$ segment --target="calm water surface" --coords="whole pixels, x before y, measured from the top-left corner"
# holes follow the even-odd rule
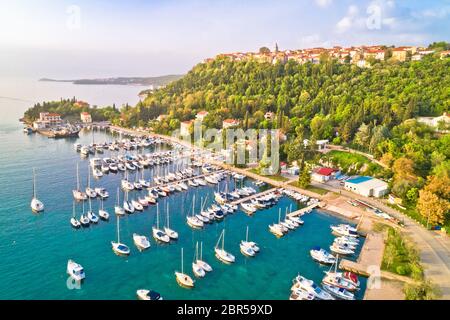
[[[329,225],[340,222],[338,218],[317,212],[304,216],[305,225],[281,239],[276,239],[268,230],[268,225],[278,220],[278,208],[298,209],[298,204],[288,198],[282,198],[277,206],[257,213],[254,217],[248,217],[240,211],[226,218],[224,222],[209,225],[202,231],[194,231],[185,224],[185,217],[192,205],[192,196],[196,195],[196,210],[200,210],[200,198],[208,197],[208,203],[212,203],[214,187],[202,187],[179,193],[160,201],[161,221],[164,222],[167,201],[170,207],[171,227],[179,232],[180,240],[170,245],[158,245],[151,238],[152,246],[148,251],[141,253],[133,246],[132,234],[136,232],[151,237],[151,230],[156,221],[156,207],[121,219],[121,240],[131,247],[131,255],[126,258],[115,256],[109,242],[117,237],[115,219],[85,229],[73,230],[69,223],[72,212],[72,190],[76,183],[75,170],[78,162],[83,185],[86,185],[88,160],[82,160],[73,149],[73,142],[88,143],[92,140],[91,133],[82,133],[78,140],[53,140],[37,135],[24,135],[17,120],[32,101],[73,96],[99,105],[115,103],[136,102],[137,88],[123,88],[103,87],[100,95],[91,87],[54,84],[46,84],[40,95],[38,91],[17,90],[17,86],[0,82],[0,158],[0,272],[3,280],[0,292],[0,299],[135,299],[135,291],[140,288],[156,289],[167,299],[288,299],[292,279],[299,273],[320,283],[325,269],[312,261],[308,251],[314,246],[329,247],[333,240]],[[203,257],[215,270],[197,281],[193,290],[180,289],[175,280],[174,271],[180,269],[180,251],[183,247],[185,272],[192,274],[191,264],[197,240],[203,242]],[[79,289],[67,285],[66,264],[69,258],[83,264],[88,278]],[[110,174],[99,180],[93,180],[93,185],[107,188],[111,195],[104,206],[112,215],[117,187],[122,174]],[[224,265],[215,258],[213,248],[224,227],[226,231],[225,248],[236,256],[236,264]],[[260,244],[261,252],[256,258],[245,258],[239,251],[239,241],[244,239],[246,226],[250,227],[250,238]],[[32,190],[32,167],[37,167],[38,196],[46,206],[45,213],[38,215],[32,214],[29,207]],[[95,133],[95,141],[109,141],[112,137],[104,133]],[[96,212],[100,203],[95,200],[92,206]],[[146,179],[153,174],[152,170],[145,170]],[[35,92],[32,97],[19,92]],[[77,215],[83,209],[77,205]],[[362,298],[364,289],[357,293]],[[233,180],[228,185],[233,188]]]

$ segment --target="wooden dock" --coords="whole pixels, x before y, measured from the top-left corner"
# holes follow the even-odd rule
[[[315,203],[311,205],[301,209],[288,214],[289,217],[294,217],[301,216],[307,212],[316,208],[319,207],[319,203]]]
[[[214,174],[217,174],[225,172],[225,170],[219,170],[207,174],[203,174],[186,178],[178,180],[171,181],[171,182],[153,186],[150,188],[157,187],[163,187],[171,185],[178,183],[185,182],[190,180],[203,178]],[[207,183],[209,184],[208,181]]]
[[[233,205],[238,205],[245,202],[255,199],[273,192],[277,189],[276,188],[272,188],[265,191],[248,196],[231,202],[229,203]]]

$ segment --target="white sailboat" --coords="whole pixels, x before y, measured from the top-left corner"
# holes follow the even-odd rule
[[[79,220],[82,226],[85,227],[89,227],[90,225],[90,221],[85,212],[84,202],[82,202],[82,215],[81,215]]]
[[[167,203],[167,211],[166,226],[164,227],[164,231],[170,238],[175,240],[178,239],[178,233],[170,228],[169,219],[169,203]]]
[[[254,257],[259,250],[260,250],[256,243],[248,241],[248,236],[249,228],[247,225],[246,232],[246,241],[242,240],[240,244],[240,250],[243,255],[251,257]]]
[[[88,167],[88,185],[85,190],[86,195],[90,198],[94,198],[98,196],[97,195],[96,191],[92,188],[91,189],[90,182],[90,171]]]
[[[198,277],[204,277],[206,274],[205,270],[202,267],[198,262],[198,241],[196,244],[196,249],[193,262],[192,263],[192,267],[194,275]]]
[[[33,167],[33,197],[30,205],[33,212],[38,213],[43,211],[44,209],[44,205],[41,201],[37,199],[36,190],[36,183],[35,170]]]
[[[72,219],[71,217],[70,222],[73,228],[77,229],[81,227],[81,224],[79,220],[77,218],[76,220],[75,207],[75,202],[73,202],[73,206]]]
[[[123,207],[120,206],[120,190],[121,189],[117,188],[117,203],[114,209],[116,215],[119,216],[123,216],[125,215],[125,211]]]
[[[217,258],[221,261],[225,263],[230,264],[235,262],[235,257],[231,254],[226,251],[225,252],[224,245],[225,229],[224,229],[221,234],[217,243],[216,242],[215,250],[215,254]],[[219,243],[222,239],[222,244],[220,249],[219,247]]]
[[[201,268],[207,272],[211,272],[213,270],[211,266],[206,262],[203,260],[202,251],[203,245],[202,247],[203,243],[202,241],[200,244],[200,258],[196,260],[196,262]]]
[[[77,162],[77,186],[76,190],[73,190],[73,196],[75,200],[79,201],[83,201],[87,200],[87,195],[83,192],[81,191],[80,187],[79,170],[79,166]]]
[[[123,205],[124,211],[130,214],[134,213],[135,209],[133,205],[129,200],[128,202],[128,191],[125,191],[125,197]]]
[[[163,231],[159,228],[159,204],[157,204],[157,222],[156,229],[154,226],[152,229],[152,234],[155,239],[156,240],[165,243],[169,243],[170,241],[170,237]]]
[[[117,242],[111,241],[112,249],[117,255],[128,255],[130,254],[130,250],[128,246],[120,242],[120,226],[119,217],[117,217]]]
[[[89,197],[89,210],[87,214],[87,216],[90,221],[91,222],[95,224],[97,224],[99,220],[99,219],[96,214],[92,211],[91,200]]]
[[[187,288],[193,288],[194,286],[194,280],[188,275],[184,273],[184,265],[183,258],[184,260],[183,253],[183,248],[181,248],[181,272],[175,271],[176,280],[180,286]]]
[[[269,231],[275,235],[276,237],[280,237],[284,236],[285,232],[285,230],[283,226],[278,223],[279,224],[275,224],[269,225]],[[281,207],[279,210],[279,217],[278,221],[280,222],[281,216]]]
[[[109,220],[109,214],[105,209],[104,211],[104,207],[103,198],[99,201],[101,201],[101,206],[98,212],[98,214],[100,218],[101,219],[105,221]]]
[[[195,208],[195,195],[193,196],[192,209],[192,215],[186,217],[187,223],[189,226],[195,229],[199,229],[203,228],[204,224],[202,220],[201,220],[194,214]]]

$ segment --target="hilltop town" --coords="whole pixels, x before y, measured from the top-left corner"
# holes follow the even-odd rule
[[[291,60],[301,63],[309,62],[318,64],[323,57],[331,57],[342,63],[350,63],[355,64],[361,67],[368,67],[371,61],[384,61],[390,59],[401,62],[409,60],[414,61],[419,61],[425,56],[437,52],[429,47],[411,46],[402,46],[398,47],[381,45],[365,46],[355,46],[347,47],[335,46],[331,48],[313,48],[293,50],[279,50],[277,43],[273,51],[266,47],[262,47],[258,52],[248,52],[244,53],[240,52],[219,54],[215,58],[222,58],[227,57],[234,61],[239,61],[254,60],[263,63],[270,63],[275,64],[278,62],[285,63]],[[449,56],[450,52],[448,49],[440,52],[441,58]],[[206,63],[213,61],[213,58],[209,58],[203,61]]]

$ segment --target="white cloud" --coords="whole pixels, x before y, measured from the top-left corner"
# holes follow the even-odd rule
[[[315,0],[315,2],[319,7],[326,8],[330,6],[333,2],[333,0]]]
[[[359,11],[358,7],[354,5],[350,5],[347,10],[347,15],[344,17],[336,24],[337,32],[341,33],[345,32],[355,25],[358,21],[357,20]]]

